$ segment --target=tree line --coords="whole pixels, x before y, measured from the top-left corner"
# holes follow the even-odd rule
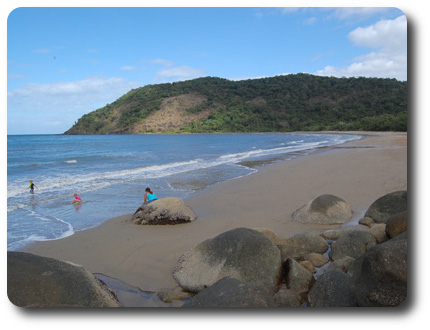
[[[174,132],[277,132],[339,130],[407,131],[407,82],[401,82],[394,79],[366,78],[346,78],[324,77],[307,74],[295,74],[266,78],[235,81],[213,77],[200,78],[187,81],[144,86],[130,91],[112,103],[83,116],[64,134],[113,134],[130,133],[133,125],[144,120],[150,114],[160,109],[162,103],[165,98],[187,94],[197,94],[205,96],[206,101],[196,106],[186,109],[189,114],[193,114],[210,109],[208,116],[193,121],[179,128]]]

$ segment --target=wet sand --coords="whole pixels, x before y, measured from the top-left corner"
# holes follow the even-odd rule
[[[269,228],[279,236],[284,238],[306,232],[319,232],[340,226],[327,226],[304,224],[292,220],[291,214],[306,203],[322,194],[334,194],[349,203],[353,212],[353,217],[346,225],[355,225],[371,203],[384,194],[399,190],[407,190],[407,133],[371,133],[355,132],[363,135],[363,139],[350,142],[291,160],[262,167],[257,173],[244,177],[218,184],[191,197],[186,200],[198,216],[197,220],[191,223],[172,226],[138,226],[126,221],[132,216],[126,215],[108,220],[96,228],[78,232],[69,237],[54,241],[39,242],[23,249],[22,251],[72,262],[83,266],[93,273],[98,273],[118,279],[141,290],[157,292],[178,287],[172,276],[173,269],[179,257],[187,250],[202,241],[234,228],[240,227],[257,228]]]

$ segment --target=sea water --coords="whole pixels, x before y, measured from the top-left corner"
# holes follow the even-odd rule
[[[175,135],[14,135],[7,136],[7,240],[8,250],[17,250],[35,241],[59,239],[71,235],[77,231],[92,228],[113,217],[132,213],[143,203],[144,189],[149,186],[158,197],[176,197],[184,199],[216,183],[248,175],[258,170],[258,165],[279,160],[287,160],[313,151],[318,148],[330,146],[361,138],[359,135],[329,134],[258,133],[252,134],[197,134]],[[75,192],[85,201],[80,204],[71,204]],[[37,188],[30,194],[29,180],[33,180]]]

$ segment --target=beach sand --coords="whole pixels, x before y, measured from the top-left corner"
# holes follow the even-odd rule
[[[320,232],[340,226],[328,226],[304,224],[292,220],[291,214],[311,200],[323,194],[334,194],[349,203],[353,212],[353,218],[345,225],[355,225],[370,205],[377,199],[387,193],[399,190],[407,190],[407,133],[370,133],[356,132],[363,135],[363,139],[318,151],[306,156],[265,166],[252,175],[221,183],[194,195],[186,200],[199,218],[192,223],[169,226],[138,226],[126,221],[132,215],[126,215],[109,220],[95,228],[78,232],[69,237],[54,241],[38,242],[21,250],[27,252],[80,264],[93,273],[100,273],[120,280],[141,290],[157,292],[174,288],[178,286],[171,273],[178,259],[184,252],[200,242],[234,228],[241,227],[270,229],[283,238],[306,232]]]

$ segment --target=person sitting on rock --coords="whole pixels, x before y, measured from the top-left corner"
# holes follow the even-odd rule
[[[152,192],[150,188],[149,187],[145,189],[144,199],[144,203],[149,202],[150,202],[157,199],[156,195]]]

